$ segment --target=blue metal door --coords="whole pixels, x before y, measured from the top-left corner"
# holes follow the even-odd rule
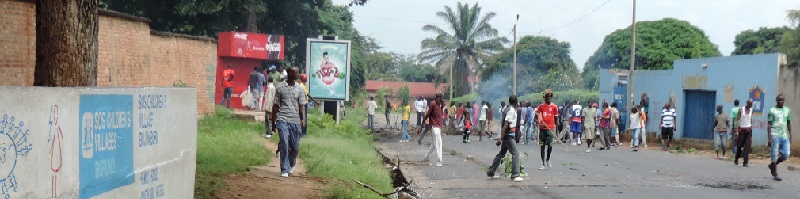
[[[614,91],[614,98],[613,102],[617,102],[617,108],[620,112],[620,117],[621,127],[620,131],[624,131],[627,126],[628,119],[627,115],[627,111],[629,111],[627,104],[628,100],[627,91],[628,93],[628,88],[626,84],[620,84],[622,83],[618,84]]]
[[[678,124],[679,126],[683,126],[683,138],[706,139],[714,139],[711,133],[713,130],[713,125],[715,113],[715,104],[716,92],[712,91],[707,91],[685,90],[685,107],[684,114],[678,113],[679,117],[683,114],[685,125]]]

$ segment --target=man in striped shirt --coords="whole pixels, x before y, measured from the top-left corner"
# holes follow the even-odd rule
[[[676,119],[677,115],[675,109],[670,107],[670,103],[668,101],[662,110],[660,126],[661,128],[661,134],[664,145],[663,150],[668,152],[670,143],[673,138],[673,134],[676,129]]]

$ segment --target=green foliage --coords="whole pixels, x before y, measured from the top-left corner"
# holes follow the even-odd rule
[[[752,30],[746,30],[736,35],[735,42],[734,40],[735,50],[730,54],[735,55],[759,54],[768,53],[774,53],[779,51],[779,46],[784,33],[784,32],[792,30],[787,27],[782,27],[770,28],[762,27],[756,31]]]
[[[401,102],[401,105],[403,102],[409,105],[411,101],[410,94],[410,89],[408,85],[406,83],[406,85],[402,87],[397,90],[397,96]]]
[[[385,86],[378,89],[376,98],[377,98],[376,104],[377,103],[379,108],[375,111],[381,112],[385,110],[385,100],[387,97],[391,97],[394,93],[394,92],[390,87],[386,86]]]
[[[592,91],[588,90],[576,89],[564,91],[553,91],[553,97],[552,102],[560,105],[566,102],[570,102],[576,100],[580,103],[583,104],[587,103],[587,101],[591,100],[595,102],[599,101],[599,93]],[[520,101],[529,101],[534,102],[537,104],[544,102],[543,95],[542,93],[533,93],[526,95],[519,98]],[[611,101],[610,99],[607,100]]]
[[[352,46],[350,75],[351,95],[364,87],[366,81],[365,74],[366,65],[363,60],[380,48],[374,39],[361,35],[352,25],[353,17],[347,6],[334,5],[330,0],[309,1],[305,0],[162,0],[158,1],[140,0],[100,0],[103,9],[108,9],[140,17],[151,19],[150,27],[155,30],[193,35],[216,37],[217,32],[236,31],[246,31],[250,10],[256,14],[254,25],[258,27],[256,32],[285,35],[285,58],[283,65],[294,66],[305,66],[306,38],[315,38],[319,35],[335,35],[344,40],[351,40]],[[364,0],[354,0],[356,5],[363,5]]]
[[[399,81],[403,80],[399,76],[399,70],[395,66],[393,55],[391,53],[381,52],[370,52],[372,53],[365,54],[363,59],[365,68],[366,78],[369,80],[376,80],[381,79],[385,81]]]
[[[450,101],[453,102],[457,104],[460,103],[466,104],[468,102],[475,102],[479,97],[480,96],[476,93],[472,93],[455,98],[454,98]]]
[[[788,61],[791,64],[796,66],[800,65],[800,10],[789,10],[787,16],[787,17],[791,22],[792,30],[785,32],[781,39],[779,48],[781,52],[787,55]]]
[[[671,18],[667,18],[657,21],[642,21],[636,23],[636,53],[635,62],[636,70],[663,70],[672,69],[674,60],[717,56],[721,55],[716,45],[710,41],[703,31],[687,22]],[[600,68],[607,69],[613,68],[620,69],[630,69],[631,26],[625,29],[619,29],[606,36],[602,44],[586,62],[583,71],[583,79],[591,79],[596,77],[588,77]],[[596,82],[587,81],[584,85],[587,89],[596,87]]]
[[[557,89],[564,89],[581,88],[583,84],[576,65],[570,56],[570,51],[571,45],[567,42],[560,42],[553,38],[541,36],[524,36],[519,41],[517,45],[517,92],[521,93],[540,92],[548,88]],[[509,49],[495,56],[492,60],[487,63],[482,76],[483,82],[492,82],[499,81],[513,75],[513,50]],[[510,89],[505,87],[513,85],[513,81],[508,84],[494,84],[490,83],[481,85],[481,93],[493,91]]]
[[[259,165],[265,165],[270,160],[272,160],[272,153],[268,152],[259,136],[264,132],[264,124],[252,123],[236,119],[233,115],[231,111],[220,106],[215,107],[215,115],[206,117],[198,123],[197,148],[197,161],[195,191],[196,198],[212,198],[215,191],[222,189],[226,186],[222,176],[233,173],[239,173],[246,172],[250,166]]]
[[[309,114],[308,134],[302,141],[300,156],[303,160],[310,175],[324,178],[333,183],[327,193],[327,198],[380,198],[380,196],[368,190],[353,182],[352,179],[368,184],[384,192],[392,191],[392,185],[388,170],[384,166],[381,158],[372,144],[373,136],[361,126],[365,118],[363,109],[357,110],[348,110],[347,117],[337,126],[330,116],[313,112]]]
[[[455,12],[450,6],[445,6],[443,11],[436,12],[436,15],[447,23],[447,27],[451,32],[434,25],[425,25],[421,30],[434,33],[434,37],[426,38],[421,42],[422,50],[418,57],[421,62],[432,63],[445,71],[453,70],[453,79],[447,81],[455,87],[452,91],[456,96],[460,96],[469,93],[473,87],[466,81],[470,75],[474,75],[472,70],[479,69],[479,63],[485,63],[489,57],[504,49],[503,45],[509,41],[504,37],[499,37],[497,29],[493,28],[488,22],[497,15],[493,12],[487,13],[481,17],[481,8],[477,3],[472,6],[465,4],[457,3]]]

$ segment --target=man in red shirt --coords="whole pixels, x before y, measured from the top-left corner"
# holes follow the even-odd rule
[[[543,95],[545,102],[538,106],[536,113],[540,131],[539,137],[539,141],[541,148],[540,152],[543,165],[540,169],[541,170],[547,169],[551,167],[550,161],[549,163],[552,150],[552,143],[554,138],[555,124],[559,115],[559,111],[558,106],[551,102],[553,95],[552,90],[546,89]],[[545,149],[547,148],[546,153],[545,157]]]
[[[235,76],[234,71],[231,64],[226,65],[228,68],[222,72],[223,80],[223,86],[224,90],[222,99],[220,103],[220,105],[226,104],[225,103],[226,99],[227,101],[226,107],[230,109],[230,103],[232,92],[232,85],[233,85],[232,81]]]
[[[437,93],[434,101],[430,102],[429,108],[424,116],[423,120],[428,120],[433,132],[434,140],[433,144],[430,147],[430,151],[426,155],[423,161],[429,161],[432,153],[436,152],[437,160],[436,166],[439,167],[443,166],[442,163],[442,145],[441,128],[443,123],[442,120],[442,107],[443,102],[441,93]]]

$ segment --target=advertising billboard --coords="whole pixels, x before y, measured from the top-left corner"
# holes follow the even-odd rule
[[[280,35],[263,34],[243,32],[219,32],[218,51],[218,56],[234,57],[258,59],[271,60],[284,60],[284,36]]]
[[[349,101],[350,60],[351,42],[344,40],[327,40],[307,39],[306,73],[309,78],[308,83],[309,94],[316,99],[332,100],[337,101]]]

